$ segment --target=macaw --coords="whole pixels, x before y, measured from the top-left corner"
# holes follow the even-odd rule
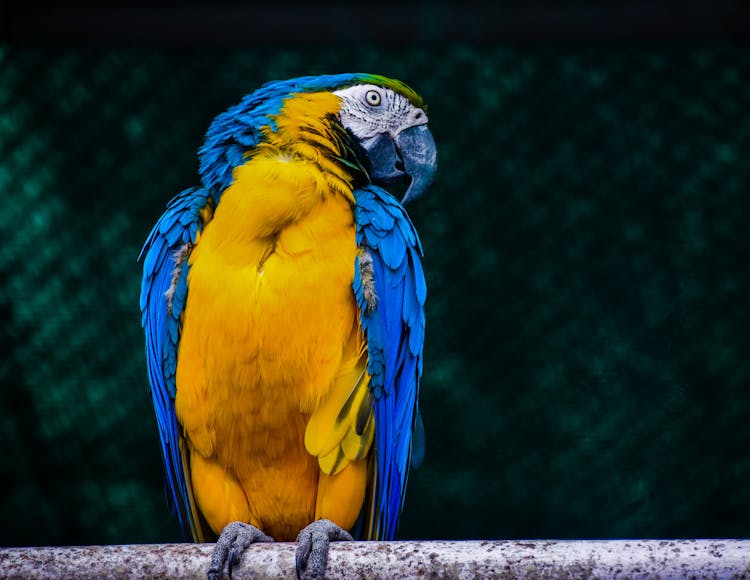
[[[329,540],[393,539],[401,514],[410,465],[418,462],[423,452],[423,429],[418,407],[424,337],[426,288],[419,237],[402,204],[421,196],[432,182],[436,168],[436,149],[421,96],[402,82],[377,75],[358,73],[303,77],[266,83],[212,120],[198,153],[201,184],[175,195],[151,230],[142,249],[143,275],[140,299],[149,384],[161,443],[167,498],[187,538],[197,542],[216,541],[208,576],[215,579],[232,568],[249,544],[265,541],[297,541],[297,575],[324,576]]]

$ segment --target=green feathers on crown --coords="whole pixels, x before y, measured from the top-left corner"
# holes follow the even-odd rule
[[[426,108],[422,97],[406,84],[399,80],[379,75],[366,75],[363,80],[372,84],[379,85],[392,90],[408,99],[415,107],[422,108]]]

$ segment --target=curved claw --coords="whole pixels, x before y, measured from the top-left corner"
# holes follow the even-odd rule
[[[225,567],[231,580],[233,567],[239,563],[243,551],[253,543],[264,542],[273,542],[274,540],[252,525],[238,521],[227,524],[224,528],[215,545],[207,575],[209,580],[221,580]]]
[[[296,553],[296,574],[298,579],[323,580],[327,566],[328,554],[330,541],[353,541],[353,537],[348,532],[329,520],[322,519],[314,522],[305,527],[297,536],[298,547]]]

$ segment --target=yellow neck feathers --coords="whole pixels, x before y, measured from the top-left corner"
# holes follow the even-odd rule
[[[278,232],[301,219],[320,203],[329,197],[342,197],[349,206],[355,204],[352,191],[355,178],[352,169],[339,159],[351,156],[348,150],[348,136],[335,119],[340,103],[339,98],[331,93],[298,94],[287,99],[275,120],[276,130],[267,127],[264,132],[264,141],[248,154],[248,161],[234,169],[234,181],[222,195],[221,201],[213,220],[222,222],[219,228],[223,238],[232,240],[244,246],[258,240],[276,236]]]
[[[340,159],[350,157],[348,149],[348,136],[335,119],[340,107],[340,99],[330,92],[296,94],[286,100],[279,114],[275,119],[277,128],[274,132],[268,127],[264,133],[265,142],[256,149],[254,156],[271,156],[284,161],[303,160],[312,163],[319,169],[327,187],[334,192],[341,194],[353,204],[354,200],[352,193],[353,177],[351,171]]]

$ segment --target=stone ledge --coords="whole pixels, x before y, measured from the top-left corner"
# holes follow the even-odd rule
[[[556,540],[347,542],[332,544],[326,577],[331,579],[374,578],[516,578],[520,579],[561,578],[750,578],[750,540],[716,539],[690,540]],[[63,547],[34,547],[0,548],[0,577],[29,579],[88,578],[132,579],[137,578],[205,578],[213,544],[163,544]],[[295,544],[291,543],[257,544],[246,551],[239,566],[234,570],[233,578],[295,578]]]

